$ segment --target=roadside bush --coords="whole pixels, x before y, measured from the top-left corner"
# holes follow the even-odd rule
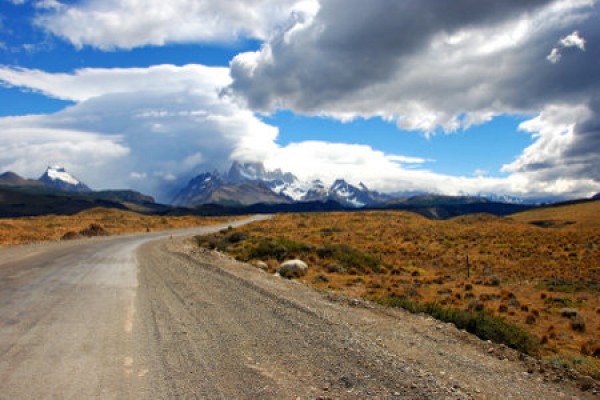
[[[281,262],[288,258],[300,257],[314,248],[311,245],[291,240],[284,237],[261,239],[250,248],[247,253],[245,258],[248,260],[253,259],[273,258]]]
[[[517,326],[510,323],[503,318],[494,316],[485,311],[466,311],[458,310],[443,306],[437,303],[418,304],[407,297],[402,297],[391,295],[382,301],[385,305],[397,307],[401,307],[413,313],[426,313],[441,321],[453,323],[457,328],[465,330],[485,340],[490,340],[497,343],[504,344],[521,352],[534,356],[539,356],[541,348],[539,340],[525,330]]]
[[[595,379],[600,379],[600,368],[592,357],[567,354],[559,354],[561,355],[554,356],[546,360],[552,367],[574,369],[583,374],[591,377]]]
[[[236,232],[232,232],[227,235],[226,234],[225,240],[229,242],[230,243],[238,243],[244,240],[248,239],[248,234],[244,232],[240,232],[234,231]]]

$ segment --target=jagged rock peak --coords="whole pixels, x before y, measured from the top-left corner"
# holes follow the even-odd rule
[[[292,183],[298,180],[293,174],[288,172],[284,173],[281,169],[276,169],[272,171],[267,171],[262,162],[245,162],[233,161],[233,162],[226,176],[227,180],[231,182],[264,181],[280,181],[286,183]]]
[[[45,172],[38,180],[50,186],[60,190],[79,192],[91,192],[92,190],[88,186],[66,171],[65,167],[55,166],[48,166]]]

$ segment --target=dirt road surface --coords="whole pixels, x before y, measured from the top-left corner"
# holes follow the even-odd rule
[[[143,243],[159,238],[165,238],[213,231],[258,219],[256,218],[209,228],[201,228],[166,232],[37,244],[4,248],[0,248],[0,399],[15,399],[67,398],[74,399],[99,398],[157,398],[146,390],[145,367],[133,371],[132,362],[138,365],[153,364],[152,354],[139,346],[145,333],[134,329],[136,318],[136,295],[138,291],[136,249]]]
[[[529,371],[526,363],[512,358],[508,350],[499,358],[500,347],[484,343],[463,332],[429,318],[376,307],[360,301],[348,301],[310,288],[302,283],[281,279],[213,252],[199,250],[191,240],[177,236],[191,233],[188,229],[169,241],[166,234],[137,235],[0,249],[0,399],[72,398],[143,399],[197,398],[202,399],[405,399],[469,398],[522,399],[592,398],[592,391],[582,392],[571,382],[553,382],[543,372]],[[197,233],[224,228],[198,228]]]

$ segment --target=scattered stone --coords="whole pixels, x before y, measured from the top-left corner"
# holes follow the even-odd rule
[[[282,277],[290,279],[305,276],[308,270],[308,265],[301,260],[293,259],[294,260],[289,260],[281,264],[277,269],[277,271]]]
[[[268,266],[265,262],[261,261],[257,261],[253,263],[254,266],[264,271],[266,271],[268,270]]]

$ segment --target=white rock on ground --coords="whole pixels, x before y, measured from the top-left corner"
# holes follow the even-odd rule
[[[283,262],[277,269],[277,271],[282,277],[289,278],[300,277],[306,275],[308,268],[307,264],[301,260],[295,259]]]

